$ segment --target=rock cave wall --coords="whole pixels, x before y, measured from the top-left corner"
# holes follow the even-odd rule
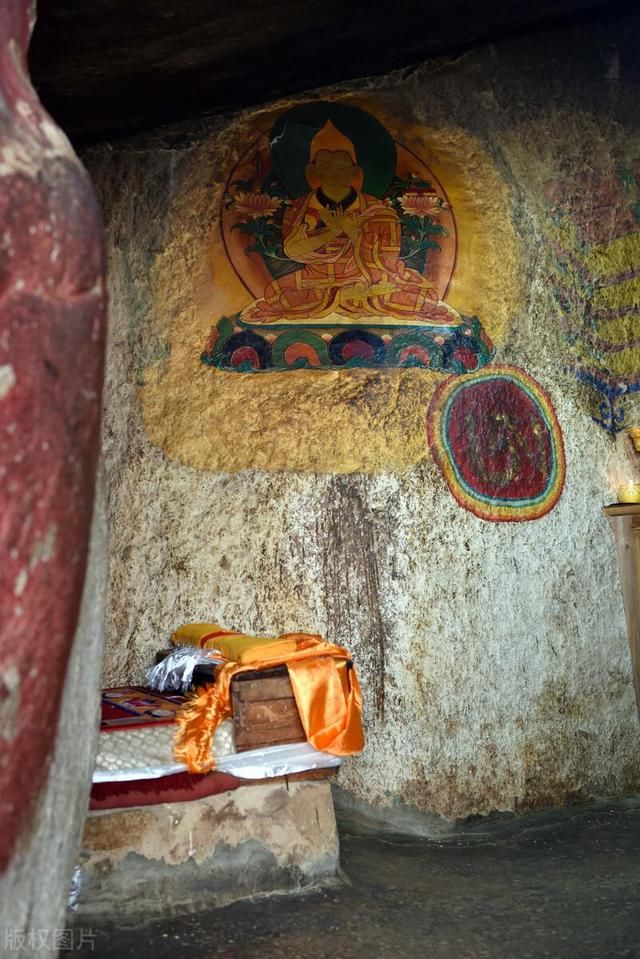
[[[614,500],[616,484],[640,478],[637,461],[622,427],[637,420],[640,361],[637,280],[640,220],[637,42],[640,20],[628,17],[593,34],[583,28],[547,31],[424,64],[416,70],[320,91],[229,118],[196,121],[92,149],[86,159],[104,207],[109,246],[111,309],[103,437],[111,547],[105,683],[135,681],[178,625],[208,620],[251,633],[317,632],[353,651],[365,694],[366,752],[342,765],[340,784],[354,796],[382,807],[403,804],[448,818],[564,802],[597,794],[623,794],[640,786],[639,734],[614,543],[601,506]],[[493,365],[534,379],[556,418],[567,468],[537,517],[478,511],[476,500],[461,502],[427,439],[427,418],[446,373],[421,367],[267,370],[223,369],[201,362],[209,332],[248,298],[221,240],[220,218],[229,194],[229,177],[261,130],[294,104],[318,98],[357,106],[373,114],[439,176],[457,218],[458,248],[447,299],[465,316],[478,315],[495,346]]]

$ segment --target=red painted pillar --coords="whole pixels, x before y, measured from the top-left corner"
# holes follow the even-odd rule
[[[0,872],[4,871],[35,809],[48,769],[69,652],[75,629],[84,579],[98,449],[106,315],[101,221],[89,180],[67,141],[43,109],[29,81],[26,60],[33,5],[29,0],[4,0],[0,5]]]

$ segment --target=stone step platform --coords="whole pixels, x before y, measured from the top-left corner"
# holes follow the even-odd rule
[[[77,877],[79,890],[76,903],[77,916],[106,918],[166,915],[168,911],[190,911],[264,893],[296,890],[335,879],[339,870],[339,845],[329,777],[307,772],[304,779],[290,777],[268,780],[194,801],[91,812],[86,822]]]

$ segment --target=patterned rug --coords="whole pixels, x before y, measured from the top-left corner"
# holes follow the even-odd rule
[[[186,701],[186,697],[179,694],[159,693],[142,686],[126,686],[103,689],[102,694],[100,730],[104,732],[121,729],[128,727],[167,723],[173,723],[178,709]]]

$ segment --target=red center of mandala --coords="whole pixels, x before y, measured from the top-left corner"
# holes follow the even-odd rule
[[[467,384],[457,393],[449,409],[446,424],[446,440],[460,475],[465,484],[477,493],[495,499],[515,500],[540,497],[548,487],[552,465],[552,440],[550,430],[537,405],[521,387],[509,380],[496,379]]]

